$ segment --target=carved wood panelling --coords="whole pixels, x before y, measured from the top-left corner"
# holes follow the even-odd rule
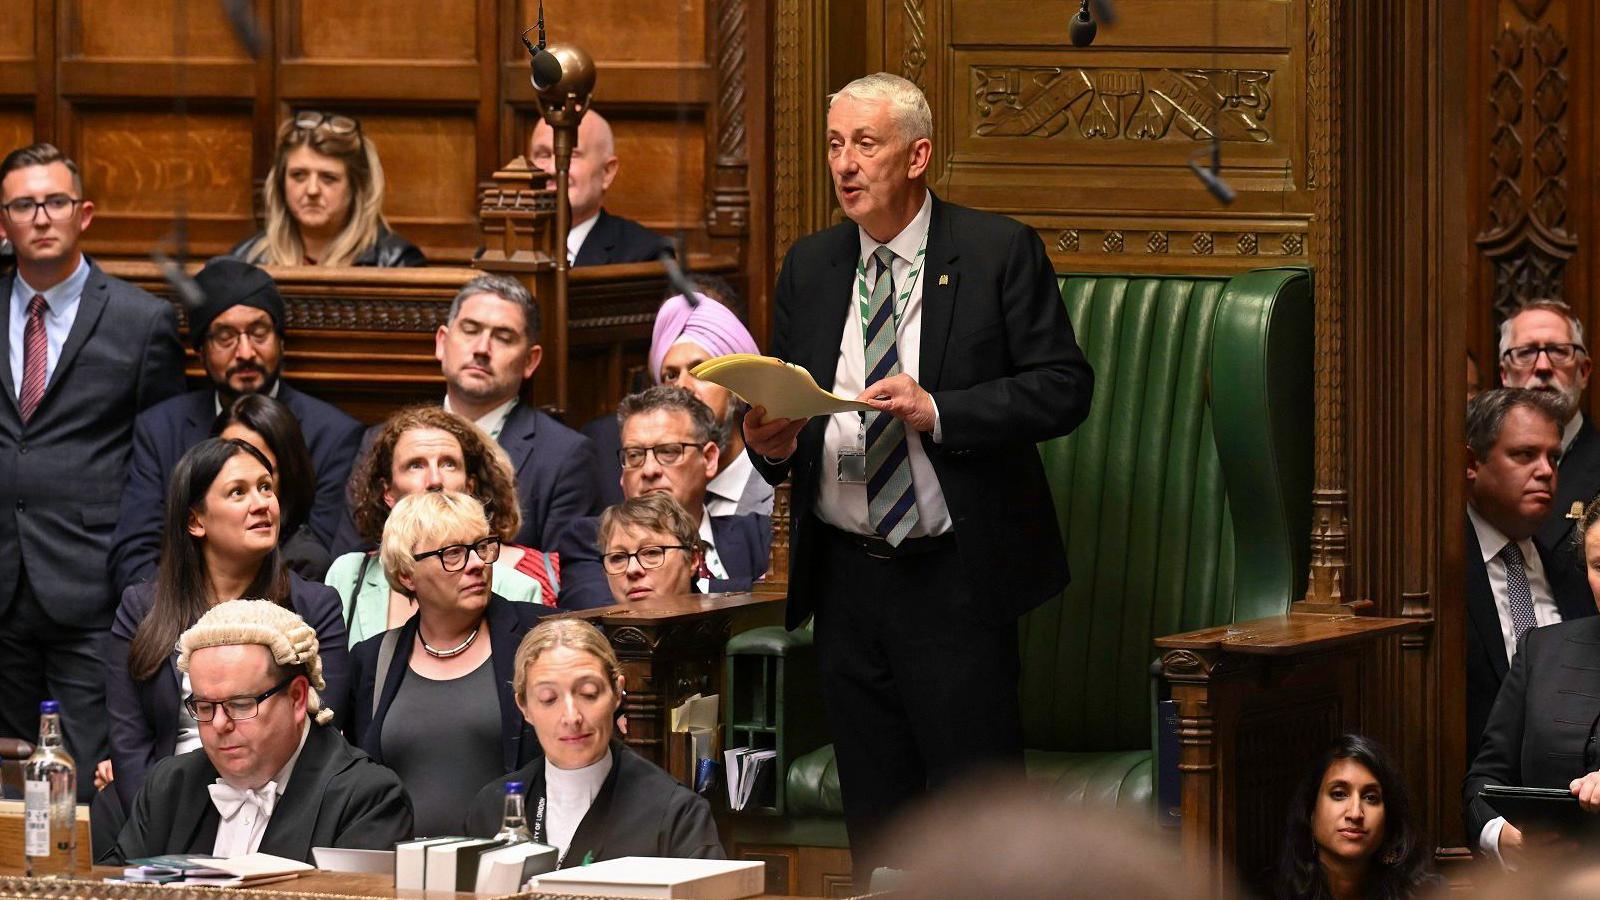
[[[1215,132],[1225,141],[1263,142],[1270,140],[1271,70],[1090,69],[1035,66],[973,67],[972,118],[979,121],[974,130],[979,137],[1013,136],[1062,139],[1209,142]]]

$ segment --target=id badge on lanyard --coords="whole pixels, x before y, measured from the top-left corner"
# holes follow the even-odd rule
[[[859,423],[856,442],[853,446],[840,447],[837,453],[836,479],[841,484],[865,484],[867,479],[866,448],[867,413],[858,413]],[[925,234],[906,279],[906,286],[894,300],[893,315],[895,332],[898,337],[902,313],[909,301],[924,264],[927,240]],[[866,285],[866,268],[863,260],[858,259],[856,283],[856,291],[861,328],[864,336],[870,322],[870,294]]]

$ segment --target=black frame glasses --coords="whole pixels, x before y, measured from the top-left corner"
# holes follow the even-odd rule
[[[631,553],[616,551],[604,554],[602,558],[603,567],[608,574],[616,575],[626,573],[630,560],[637,559],[642,569],[657,569],[665,564],[667,550],[683,550],[691,553],[695,548],[687,545],[660,545],[658,546],[644,546]]]
[[[43,210],[48,221],[60,221],[71,217],[83,200],[63,193],[49,195],[42,202],[31,197],[19,197],[3,205],[8,220],[17,225],[26,225],[35,221],[39,210]]]
[[[1532,368],[1536,363],[1538,356],[1544,352],[1552,365],[1565,365],[1571,363],[1581,353],[1587,353],[1582,344],[1568,342],[1564,343],[1537,344],[1510,348],[1502,354],[1502,360],[1510,366],[1520,369]]]
[[[198,723],[212,722],[219,708],[231,722],[252,719],[258,715],[260,704],[292,683],[299,675],[291,675],[266,691],[253,697],[238,697],[220,701],[199,700],[192,694],[183,700],[184,707]]]
[[[312,110],[303,110],[295,114],[293,121],[297,129],[308,131],[323,128],[333,134],[352,134],[361,135],[360,121],[348,115]]]
[[[235,347],[242,336],[247,337],[255,347],[265,346],[276,332],[275,326],[269,320],[255,323],[242,331],[229,327],[221,327],[206,334],[206,341],[218,350],[230,350]]]
[[[461,543],[449,545],[418,554],[413,554],[413,561],[420,562],[431,557],[438,557],[442,568],[447,572],[456,572],[464,569],[467,561],[467,551],[471,551],[486,565],[494,563],[500,554],[502,542],[499,537],[490,535],[471,543]]]
[[[653,455],[658,463],[663,466],[671,466],[680,462],[687,448],[704,449],[700,443],[692,442],[670,442],[649,446],[625,446],[617,451],[619,462],[622,468],[628,469],[640,467],[645,463],[648,455]]]

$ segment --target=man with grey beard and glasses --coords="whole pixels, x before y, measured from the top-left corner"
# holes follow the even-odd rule
[[[1530,301],[1501,324],[1499,332],[1500,370],[1504,386],[1547,391],[1560,397],[1567,412],[1562,428],[1558,488],[1548,516],[1535,536],[1537,543],[1565,563],[1583,570],[1582,554],[1572,547],[1572,531],[1578,517],[1568,515],[1591,501],[1600,489],[1600,432],[1582,409],[1582,398],[1593,364],[1586,350],[1583,326],[1567,303],[1549,298]]]

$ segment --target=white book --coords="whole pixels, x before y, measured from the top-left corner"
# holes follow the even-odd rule
[[[404,890],[424,890],[427,857],[426,852],[428,847],[448,843],[469,840],[464,837],[432,837],[400,842],[396,845],[394,856],[394,871],[396,888]]]
[[[550,846],[532,842],[520,842],[488,851],[480,857],[474,893],[500,895],[517,893],[530,877],[554,871],[559,861],[558,849]]]
[[[458,890],[458,878],[461,873],[457,858],[464,854],[473,865],[474,879],[476,858],[472,851],[476,849],[480,851],[500,842],[490,839],[468,839],[428,846],[425,851],[427,856],[423,890],[453,892]]]
[[[624,857],[538,876],[535,880],[536,890],[584,896],[643,898],[664,898],[668,900],[737,900],[762,894],[764,887],[764,862],[640,857]]]

